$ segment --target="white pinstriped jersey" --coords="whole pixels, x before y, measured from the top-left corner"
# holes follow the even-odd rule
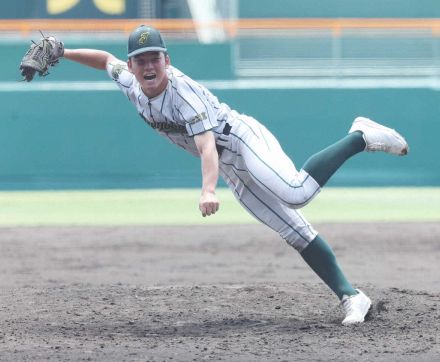
[[[153,98],[148,98],[143,92],[139,83],[132,73],[128,71],[127,64],[121,61],[109,63],[107,70],[109,75],[123,92],[135,106],[139,114],[144,120],[150,126],[173,143],[181,147],[194,155],[199,156],[193,136],[211,129],[217,139],[226,121],[230,116],[231,110],[227,105],[219,102],[217,98],[207,89],[184,74],[172,65],[167,70],[169,82],[165,90],[159,95]]]
[[[145,96],[138,81],[129,71],[125,62],[117,61],[108,65],[107,72],[133,104],[145,122],[172,142],[193,154],[199,156],[194,140],[194,135],[211,130],[216,138],[217,149],[222,151],[219,155],[219,172],[241,204],[256,218],[279,233],[291,245],[301,252],[318,234],[296,208],[306,205],[321,189],[316,181],[303,170],[298,172],[289,157],[284,153],[275,137],[260,123],[252,118],[238,113],[219,101],[210,91],[172,66],[168,68],[168,84],[165,90],[158,96],[150,99]]]

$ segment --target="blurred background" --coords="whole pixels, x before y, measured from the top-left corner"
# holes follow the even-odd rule
[[[0,122],[0,190],[75,189],[126,189],[167,187],[200,187],[200,161],[169,143],[144,124],[134,108],[104,73],[62,59],[47,78],[37,78],[31,83],[20,82],[18,66],[31,41],[41,38],[39,31],[60,38],[68,48],[96,48],[109,51],[126,60],[126,39],[131,30],[141,24],[153,25],[163,32],[173,65],[206,86],[221,100],[240,112],[251,115],[266,125],[277,137],[285,150],[299,168],[308,157],[344,135],[356,116],[362,115],[392,126],[405,135],[411,147],[410,156],[402,158],[381,154],[363,154],[348,162],[331,181],[331,186],[440,186],[440,163],[438,147],[440,104],[440,2],[436,0],[313,0],[46,0],[3,1],[0,22],[0,104],[2,115]]]

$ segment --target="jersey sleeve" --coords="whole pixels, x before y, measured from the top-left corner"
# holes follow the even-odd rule
[[[177,86],[175,89],[179,98],[178,109],[180,116],[184,121],[187,132],[191,136],[202,133],[218,126],[218,122],[215,111],[212,106],[208,96],[208,92],[199,84],[185,76],[177,78]]]
[[[127,63],[120,60],[115,60],[108,63],[107,66],[107,72],[109,76],[118,86],[124,93],[127,93],[133,83],[134,77],[132,73],[128,69]]]

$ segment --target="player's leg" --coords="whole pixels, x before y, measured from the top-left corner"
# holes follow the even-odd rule
[[[317,235],[317,233],[298,210],[291,209],[269,194],[263,191],[257,183],[252,178],[247,175],[247,171],[239,166],[230,166],[222,156],[220,160],[220,174],[233,192],[235,197],[248,212],[261,222],[277,232],[285,240],[298,251],[302,251]]]
[[[318,234],[315,239],[310,242],[300,253],[301,256],[312,269],[335,293],[340,299],[345,310],[346,315],[341,324],[349,325],[363,322],[371,306],[371,301],[363,292],[358,289],[354,289],[343,273],[337,261],[334,253],[329,244]]]
[[[319,184],[303,170],[298,172],[290,158],[285,154],[276,138],[264,126],[254,119],[249,117],[243,117],[242,122],[235,124],[232,129],[230,138],[231,142],[230,146],[225,150],[224,154],[238,155],[237,158],[241,168],[246,171],[247,175],[265,192],[270,196],[275,198],[290,208],[300,208],[306,204],[318,194],[320,190]],[[234,167],[239,164],[235,161]]]
[[[233,191],[235,196],[245,209],[257,219],[278,233],[290,245],[296,249],[311,268],[337,296],[342,301],[346,311],[346,316],[343,324],[349,324],[362,322],[371,304],[368,297],[354,289],[343,273],[330,246],[313,228],[299,211],[288,207],[260,189],[259,185],[246,175],[245,170],[240,171],[240,167],[231,167],[221,162],[220,168],[222,176]]]
[[[266,192],[273,195],[286,205],[292,208],[301,208],[313,199],[334,173],[341,167],[344,162],[354,155],[365,150],[370,151],[382,151],[394,154],[403,155],[407,153],[408,146],[403,137],[393,130],[378,124],[366,118],[358,117],[354,122],[347,136],[313,156],[307,161],[302,169],[298,172],[289,157],[284,153],[275,137],[262,125],[251,118],[245,118],[243,123],[249,124],[248,129],[243,131],[243,125],[234,130],[236,150],[245,160],[245,166],[254,180]]]
[[[304,170],[312,177],[316,180],[319,185],[323,187],[334,173],[351,157],[365,149],[366,144],[364,140],[362,132],[354,132],[349,134],[337,142],[329,146],[323,150],[311,156],[305,163],[302,168]]]
[[[342,271],[336,259],[336,257],[330,245],[318,234],[300,253],[301,256],[312,269],[334,292],[341,301],[344,296],[351,296],[357,294],[356,290],[353,287],[348,281]]]
[[[329,179],[344,162],[354,155],[365,150],[372,152],[381,151],[398,155],[405,155],[408,151],[408,145],[403,137],[395,131],[363,117],[357,117],[353,123],[348,135],[342,139],[323,150],[310,157],[306,162],[303,167],[306,172],[316,180],[321,187],[325,185]]]

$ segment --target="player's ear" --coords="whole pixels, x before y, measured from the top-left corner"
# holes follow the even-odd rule
[[[168,54],[169,53],[164,53],[165,59],[165,63],[167,68],[170,64],[170,58]]]
[[[132,57],[128,58],[127,62],[128,70],[132,73],[133,73],[132,68],[132,62],[131,58]]]

